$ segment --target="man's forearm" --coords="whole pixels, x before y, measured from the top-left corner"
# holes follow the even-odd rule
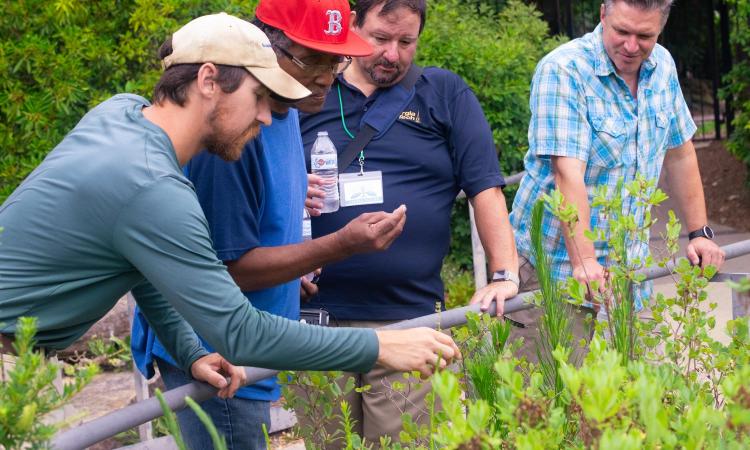
[[[509,270],[518,273],[518,259],[513,232],[509,221],[506,203],[502,191],[498,186],[481,192],[470,200],[474,209],[475,221],[480,240],[486,253],[490,271]]]
[[[229,272],[242,290],[254,290],[272,286],[301,276],[327,264],[342,260],[354,254],[385,250],[402,232],[406,218],[406,207],[402,205],[390,213],[382,211],[362,214],[334,233],[309,241],[298,244],[275,247],[262,247],[251,250],[236,261],[228,263]]]
[[[578,223],[574,226],[573,238],[567,225],[562,224],[564,238],[571,264],[575,266],[582,264],[584,259],[591,258],[595,259],[595,251],[593,242],[585,237],[584,233],[590,229],[590,207],[584,179],[585,163],[571,158],[557,157],[552,159],[555,177],[555,184],[562,194],[567,204],[574,205],[578,213]]]
[[[296,279],[324,265],[344,259],[350,255],[337,239],[336,232],[316,239],[296,244],[274,247],[258,247],[246,252],[240,259],[226,263],[230,274],[238,285],[244,291],[249,291],[267,288]]]
[[[677,202],[678,206],[684,217],[687,231],[695,230],[707,224],[707,218],[704,195],[696,153],[692,142],[688,141],[680,147],[668,150],[664,162],[664,166],[671,189],[671,193]]]

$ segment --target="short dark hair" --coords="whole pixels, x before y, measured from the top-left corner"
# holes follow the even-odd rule
[[[153,103],[162,104],[165,100],[169,100],[183,107],[187,101],[187,91],[189,86],[197,77],[198,72],[202,64],[178,64],[171,66],[165,70],[154,88],[153,97]],[[218,75],[215,81],[225,94],[237,91],[245,76],[250,74],[242,67],[216,64]],[[160,60],[171,54],[173,50],[171,36],[162,45],[157,52]]]
[[[419,33],[421,33],[425,25],[426,17],[426,0],[358,0],[354,8],[356,14],[355,21],[357,28],[361,28],[364,24],[367,13],[378,5],[383,4],[382,9],[378,15],[385,15],[399,8],[403,7],[407,8],[420,16],[420,24]]]
[[[295,43],[288,37],[287,37],[283,30],[264,23],[259,18],[255,17],[252,21],[252,24],[259,28],[268,38],[274,50],[277,54],[277,56],[281,56],[278,49],[288,49]]]

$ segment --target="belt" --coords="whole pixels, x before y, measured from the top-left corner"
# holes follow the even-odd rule
[[[14,338],[8,335],[0,334],[0,353],[8,354],[12,355],[16,355],[16,352],[13,346]]]

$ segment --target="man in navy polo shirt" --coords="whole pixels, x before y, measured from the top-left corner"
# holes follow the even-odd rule
[[[312,220],[313,236],[321,236],[336,230],[361,213],[405,204],[409,211],[409,219],[400,238],[385,252],[360,255],[324,267],[319,283],[319,295],[311,303],[329,311],[333,320],[342,326],[376,326],[433,313],[437,304],[442,307],[444,288],[440,275],[442,262],[449,249],[451,209],[457,194],[464,189],[475,209],[478,230],[489,260],[490,268],[501,279],[476,292],[471,302],[481,302],[486,310],[492,300],[498,300],[498,311],[502,310],[503,301],[517,294],[517,255],[502,190],[503,184],[491,131],[475,95],[459,76],[443,69],[427,67],[415,84],[416,93],[387,132],[372,139],[363,151],[364,173],[381,172],[383,198],[381,203],[356,206],[344,206],[334,213],[317,215]],[[406,76],[415,54],[419,35],[425,23],[425,0],[359,0],[356,6],[352,29],[375,48],[371,56],[355,58],[351,66],[336,80],[321,112],[313,115],[301,115],[303,142],[308,161],[311,147],[319,131],[327,131],[340,153],[359,131],[362,118],[379,97],[387,95]],[[372,385],[371,391],[348,398],[360,433],[371,442],[378,442],[378,437],[385,434],[397,441],[401,427],[401,412],[409,412],[415,420],[425,424],[429,419],[422,402],[429,386],[419,389],[412,388],[408,398],[390,399],[384,378],[404,382],[401,374],[384,371],[375,371],[365,375],[352,374],[361,385]],[[339,160],[339,173],[356,173],[360,171],[359,157],[350,164]]]
[[[323,265],[358,252],[384,249],[399,235],[405,220],[405,209],[401,207],[391,214],[382,212],[354,219],[333,232],[339,237],[337,246],[325,245],[318,240],[301,244],[302,219],[307,183],[297,110],[277,99],[271,99],[272,125],[261,127],[261,135],[246,144],[240,160],[230,163],[206,153],[195,158],[186,166],[185,173],[193,184],[209,225],[214,248],[236,282],[256,308],[286,318],[299,319],[300,285],[309,293],[317,292],[317,287],[301,276]],[[294,104],[299,110],[309,113],[319,111],[336,74],[352,61],[348,55],[367,55],[373,52],[371,46],[348,29],[349,6],[347,0],[327,0],[322,3],[303,0],[260,0],[253,23],[268,36],[281,67],[311,91],[312,95]],[[254,449],[266,447],[260,424],[270,427],[270,402],[279,399],[281,389],[272,378],[238,390],[234,399],[213,398],[201,404],[227,441],[229,448]],[[166,386],[171,389],[191,381],[177,366],[140,315],[133,324],[133,350],[136,362],[146,377],[154,376],[152,361],[156,362]],[[177,412],[184,438],[192,449],[211,448],[211,438],[192,410],[187,409]],[[332,27],[339,33],[326,34],[331,18],[341,21],[341,27]]]

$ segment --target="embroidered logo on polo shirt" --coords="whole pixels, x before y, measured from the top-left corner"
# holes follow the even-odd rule
[[[338,10],[327,10],[326,14],[328,17],[328,29],[324,30],[324,33],[328,35],[337,35],[341,33],[342,29],[342,13]]]
[[[399,120],[407,120],[412,121],[417,123],[421,123],[421,121],[419,111],[416,112],[412,111],[404,111],[399,115]]]

